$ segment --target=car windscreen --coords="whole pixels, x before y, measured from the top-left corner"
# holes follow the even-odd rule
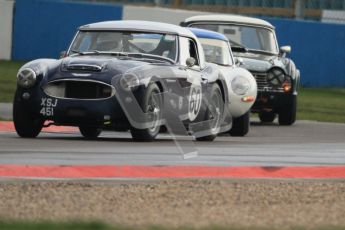
[[[229,40],[232,47],[241,47],[246,48],[250,50],[255,50],[267,52],[271,53],[276,54],[278,53],[278,49],[276,40],[275,35],[271,30],[265,28],[259,27],[238,25],[226,24],[193,24],[192,27],[195,27],[215,31],[224,34]]]
[[[220,40],[215,39],[203,38],[198,38],[200,42],[202,45],[205,55],[205,61],[221,65],[233,65],[232,60],[230,52],[230,47],[228,43],[228,42]]]
[[[114,52],[137,53],[148,54],[160,56],[176,61],[177,57],[176,48],[177,50],[176,42],[177,40],[176,35],[152,33],[133,32],[107,31],[80,31],[77,35],[72,44],[70,50],[74,52],[90,52],[94,51],[105,52]]]

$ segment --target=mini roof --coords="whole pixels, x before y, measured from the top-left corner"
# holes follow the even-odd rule
[[[196,28],[187,28],[191,31],[199,38],[206,38],[219,40],[228,41],[227,37],[224,35],[220,33],[208,30]]]
[[[213,15],[205,15],[195,16],[187,18],[184,22],[193,22],[202,21],[221,22],[229,22],[239,24],[248,24],[252,25],[268,27],[274,30],[274,26],[268,22],[264,20],[256,18],[229,14],[215,14]]]
[[[122,30],[135,31],[150,32],[163,33],[174,34],[189,37],[195,38],[195,36],[192,32],[187,29],[183,27],[177,26],[172,24],[156,22],[147,21],[127,20],[123,20],[119,21],[107,21],[95,23],[90,24],[79,27],[79,30]]]

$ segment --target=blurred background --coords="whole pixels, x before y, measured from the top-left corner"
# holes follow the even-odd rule
[[[81,25],[99,21],[129,19],[158,21],[178,24],[184,19],[193,15],[214,13],[237,14],[255,16],[269,21],[275,26],[279,45],[292,45],[291,57],[301,71],[302,86],[313,87],[345,87],[345,0],[339,0],[131,0],[127,1],[113,0],[68,1],[58,0],[0,0],[0,60],[25,61],[40,58],[58,58],[61,51],[66,50],[77,28]]]

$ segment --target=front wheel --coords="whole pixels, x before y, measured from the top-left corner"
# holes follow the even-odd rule
[[[261,122],[265,122],[269,123],[273,122],[276,117],[276,114],[273,112],[260,112],[259,114],[259,118]]]
[[[231,130],[229,132],[231,136],[239,136],[243,137],[244,136],[249,132],[250,122],[250,113],[248,110],[248,112],[241,116],[233,119],[233,122]]]
[[[94,139],[98,137],[100,135],[101,131],[102,130],[96,127],[88,127],[80,126],[79,128],[80,132],[84,138],[90,139]]]
[[[280,125],[284,125],[286,126],[291,125],[296,121],[297,103],[297,97],[298,96],[294,95],[290,103],[286,107],[282,108],[280,112],[279,111],[279,116],[278,120]]]
[[[224,101],[223,99],[221,90],[218,84],[214,84],[211,89],[210,98],[210,104],[205,115],[205,121],[208,121],[213,120],[210,124],[209,130],[211,134],[206,136],[198,137],[195,139],[198,141],[213,141],[216,137],[219,132],[221,123],[221,119],[224,112]]]
[[[162,116],[162,97],[158,94],[160,94],[160,89],[156,83],[152,83],[146,88],[142,88],[138,90],[137,99],[144,113],[147,113],[150,118],[150,123],[153,123],[152,127],[147,128],[143,129],[138,129],[134,127],[131,127],[131,134],[134,140],[141,141],[151,141],[155,139],[158,134],[160,130],[160,124]]]
[[[43,128],[44,120],[40,119],[41,118],[36,118],[19,103],[15,101],[14,100],[13,109],[13,120],[15,128],[16,131],[19,136],[25,138],[34,138],[38,136],[42,129]]]

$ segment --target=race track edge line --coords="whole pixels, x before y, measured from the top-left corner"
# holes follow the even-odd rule
[[[64,133],[74,133],[78,132],[78,129],[76,127],[62,126],[51,126],[42,129],[42,132]],[[14,125],[12,121],[0,121],[0,132],[15,132],[15,129]]]
[[[345,166],[327,166],[267,167],[256,167],[249,166],[245,167],[215,166],[154,166],[132,165],[80,165],[71,166],[57,165],[0,165],[0,177],[35,178],[69,178],[73,179],[92,178],[271,178],[294,179],[345,179]]]

